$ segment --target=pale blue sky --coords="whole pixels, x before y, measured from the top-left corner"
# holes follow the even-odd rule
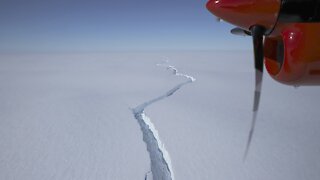
[[[101,0],[12,0],[0,0],[0,52],[92,52],[115,51],[137,50],[141,51],[158,50],[214,50],[218,49],[243,50],[251,49],[251,38],[247,38],[234,36],[229,33],[232,26],[224,22],[218,23],[205,7],[206,0],[123,0],[119,1]]]

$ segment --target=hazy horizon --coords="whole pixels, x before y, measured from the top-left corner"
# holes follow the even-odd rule
[[[230,34],[230,30],[233,26],[223,22],[218,23],[213,15],[208,12],[205,6],[206,0],[171,1],[167,0],[159,1],[152,1],[142,0],[134,1],[124,0],[120,2],[103,1],[101,0],[85,1],[67,0],[69,1],[53,0],[44,1],[36,0],[25,1],[19,0],[5,0],[0,2],[0,22],[2,26],[0,30],[0,53],[27,53],[31,52],[35,53],[48,52],[97,52],[120,51],[142,51],[175,50],[247,50],[251,49],[251,38],[247,38],[234,36]]]

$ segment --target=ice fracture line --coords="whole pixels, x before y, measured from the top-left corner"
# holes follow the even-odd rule
[[[151,164],[151,171],[146,174],[145,179],[151,180],[174,180],[174,174],[169,154],[164,145],[161,141],[157,130],[149,117],[145,113],[145,108],[152,104],[164,99],[172,95],[185,85],[194,82],[196,79],[190,75],[179,73],[177,69],[173,66],[167,64],[167,60],[165,64],[156,64],[159,66],[165,67],[169,70],[172,71],[173,75],[183,77],[187,79],[187,81],[181,83],[175,86],[171,89],[162,95],[150,100],[145,102],[138,106],[133,109],[132,110],[136,120],[137,120],[143,134],[143,140],[146,144],[148,153],[149,153]]]

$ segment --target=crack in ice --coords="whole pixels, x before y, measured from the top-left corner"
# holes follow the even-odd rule
[[[167,68],[167,70],[171,70],[175,76],[179,76],[187,78],[188,80],[175,86],[164,94],[160,96],[143,103],[132,110],[134,115],[138,122],[140,126],[141,130],[143,134],[143,139],[147,146],[147,150],[149,154],[151,162],[151,171],[145,174],[145,180],[147,180],[151,176],[153,180],[174,180],[174,174],[169,154],[164,145],[161,141],[158,132],[148,116],[144,112],[145,108],[154,103],[161,100],[166,98],[172,95],[177,91],[183,86],[196,80],[195,78],[186,74],[179,73],[177,69],[173,66],[164,64],[157,64],[157,66],[163,66]]]

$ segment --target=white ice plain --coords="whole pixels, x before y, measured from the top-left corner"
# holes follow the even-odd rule
[[[204,52],[118,53],[94,54],[74,54],[0,55],[0,180],[40,180],[47,179],[68,180],[72,179],[81,180],[89,179],[102,180],[142,180],[150,176],[151,165],[150,158],[139,124],[132,113],[132,109],[143,103],[163,95],[171,89],[186,81],[185,77],[176,76],[165,68],[155,65],[167,58],[181,73],[188,74],[198,80],[179,89],[170,96],[147,106],[144,110],[152,122],[169,155],[175,180],[285,180],[316,180],[320,178],[320,110],[320,87],[303,87],[295,88],[279,84],[265,74],[259,114],[250,150],[247,159],[243,162],[243,156],[250,127],[253,100],[254,74],[251,52]]]

